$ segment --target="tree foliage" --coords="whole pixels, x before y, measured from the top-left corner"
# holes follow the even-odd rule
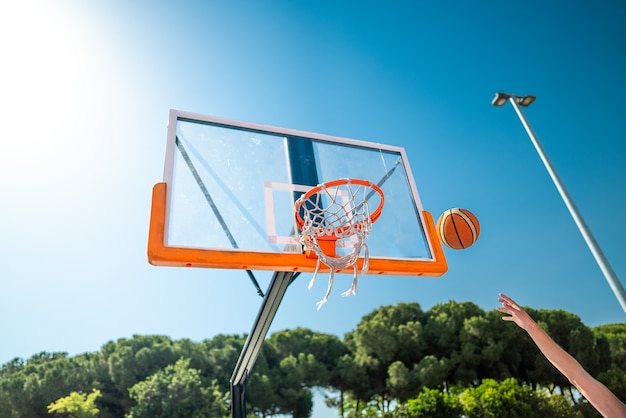
[[[433,389],[424,388],[417,397],[408,401],[407,406],[411,417],[420,418],[446,418],[461,417],[463,410],[458,397],[449,393]]]
[[[215,384],[208,387],[204,387],[198,370],[189,367],[190,359],[179,359],[176,363],[156,372],[148,378],[134,385],[129,391],[131,397],[136,403],[130,410],[126,418],[184,418],[188,417],[207,418],[226,417],[228,412],[224,404],[225,396],[220,393]]]
[[[423,311],[418,303],[405,303],[377,308],[365,316],[343,339],[304,328],[275,332],[266,339],[246,385],[246,409],[251,417],[269,417],[286,414],[296,417],[310,417],[314,388],[327,388],[333,397],[329,402],[338,408],[338,416],[403,418],[427,416],[509,416],[594,417],[594,410],[543,356],[523,330],[504,322],[496,310],[486,312],[473,303],[448,301]],[[49,412],[60,416],[137,417],[225,417],[230,415],[230,378],[246,339],[246,335],[218,335],[204,341],[174,340],[164,336],[137,336],[104,343],[100,351],[71,357],[64,353],[41,352],[27,359],[13,359],[0,367],[0,418],[49,417]],[[622,399],[626,399],[626,324],[610,324],[592,328],[586,327],[576,315],[560,310],[526,309],[551,336]]]
[[[99,413],[99,409],[96,407],[95,402],[101,395],[101,391],[95,389],[89,394],[85,394],[76,392],[72,392],[67,396],[60,399],[48,405],[48,412],[52,414],[55,413],[62,414],[68,418],[92,418],[97,417]]]

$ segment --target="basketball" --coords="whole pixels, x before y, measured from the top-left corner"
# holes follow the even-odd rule
[[[468,248],[476,242],[480,233],[480,225],[475,215],[467,209],[457,208],[451,208],[442,213],[437,222],[436,229],[440,239],[443,244],[450,248],[459,250]]]

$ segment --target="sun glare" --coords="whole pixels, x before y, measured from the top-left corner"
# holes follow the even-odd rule
[[[1,154],[3,176],[29,181],[46,181],[46,173],[51,176],[62,174],[66,177],[72,159],[84,144],[76,139],[87,137],[83,134],[93,128],[90,118],[101,109],[103,83],[106,60],[97,41],[97,33],[93,27],[93,22],[81,15],[80,3],[25,0],[11,3],[4,8],[0,21],[0,46],[5,60],[0,72],[3,97],[0,106],[4,132],[0,140],[3,150]],[[6,187],[19,187],[18,182],[9,182]]]

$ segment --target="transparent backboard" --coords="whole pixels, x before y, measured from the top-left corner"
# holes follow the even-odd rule
[[[448,269],[429,213],[423,209],[404,149],[393,146],[231,120],[171,110],[168,128],[164,178],[154,189],[148,256],[152,264],[161,265],[272,270],[279,271],[314,271],[316,262],[312,257],[304,254],[294,216],[294,201],[313,186],[336,179],[362,179],[378,185],[384,193],[385,201],[381,216],[372,226],[372,231],[366,241],[370,258],[370,274],[441,275]],[[337,243],[337,256],[351,249],[349,241]],[[380,201],[374,193],[369,206],[376,207]]]

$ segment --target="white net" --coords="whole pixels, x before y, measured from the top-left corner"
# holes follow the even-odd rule
[[[297,217],[302,221],[300,241],[305,250],[315,252],[318,258],[316,269],[308,287],[312,289],[322,262],[330,268],[328,287],[324,298],[317,303],[318,310],[326,303],[330,295],[336,271],[352,267],[354,274],[351,287],[340,295],[345,297],[356,293],[357,282],[359,277],[367,273],[369,264],[368,248],[365,240],[370,234],[373,222],[369,212],[368,198],[375,193],[374,189],[379,192],[382,206],[382,191],[368,182],[358,180],[343,179],[319,185],[315,192],[303,195],[296,204]],[[340,242],[351,250],[346,254],[338,256],[325,253],[320,242],[326,240],[335,241],[333,248]],[[363,251],[363,265],[359,275],[357,262]]]

